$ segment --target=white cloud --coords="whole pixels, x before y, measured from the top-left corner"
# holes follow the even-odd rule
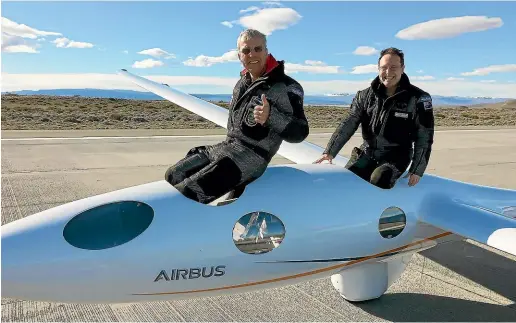
[[[497,81],[495,80],[482,80],[479,82],[486,83],[494,83]]]
[[[314,66],[318,65],[319,66],[323,66],[327,65],[327,64],[321,61],[307,60],[305,60],[305,64],[310,65],[314,65]]]
[[[53,89],[93,88],[106,89],[124,89],[140,91],[146,91],[116,74],[18,74],[2,73],[2,91]],[[487,83],[467,81],[462,82],[434,81],[429,82],[421,81],[413,81],[415,85],[427,91],[432,95],[501,97],[516,98],[516,83]],[[239,78],[210,77],[202,76],[147,76],[142,76],[160,83],[165,83],[182,91],[189,91],[189,93],[230,93]],[[307,81],[299,80],[304,89],[306,94],[353,92],[364,89],[370,85],[370,80],[359,81],[341,80],[319,81]]]
[[[424,73],[424,71],[422,70],[419,70],[415,72],[419,73]]]
[[[79,42],[70,40],[67,38],[63,37],[55,40],[52,43],[56,44],[56,47],[61,48],[90,48],[94,47],[94,45],[90,43],[84,42]]]
[[[253,28],[259,30],[266,35],[268,35],[277,30],[283,30],[297,23],[302,17],[294,9],[288,8],[264,8],[266,9],[259,10],[253,14],[248,16],[245,16],[239,19],[241,25],[247,28]]]
[[[229,62],[239,62],[238,53],[235,49],[225,53],[221,56],[216,57],[203,55],[200,55],[195,58],[190,58],[182,63],[186,66],[203,67],[208,67],[217,64]]]
[[[233,26],[234,25],[230,22],[228,21],[224,21],[222,22],[221,23],[221,24],[227,27],[232,28]]]
[[[268,1],[261,3],[266,6],[274,6],[283,7],[283,5],[279,2],[271,1]]]
[[[2,16],[1,20],[2,40],[1,51],[8,53],[38,53],[40,52],[36,49],[41,46],[36,43],[46,40],[44,38],[37,38],[41,36],[60,36],[60,33],[39,30],[26,25],[17,23]]]
[[[11,45],[4,48],[3,46],[2,48],[2,52],[11,53],[40,53],[35,48],[28,45]]]
[[[397,38],[407,40],[430,39],[438,39],[455,37],[465,33],[485,31],[485,30],[502,27],[503,23],[501,18],[489,18],[485,16],[464,16],[460,17],[443,18],[416,24],[399,31],[396,35]]]
[[[17,36],[25,38],[35,39],[39,36],[61,36],[61,33],[45,31],[39,30],[28,26],[24,24],[19,24],[2,16],[1,20],[1,24],[2,32],[13,36]]]
[[[41,45],[37,44],[47,40],[42,36],[62,36],[62,33],[41,30],[27,26],[27,25],[14,22],[12,20],[2,17],[1,23],[2,31],[2,52],[13,53],[40,53],[37,49]],[[59,48],[91,48],[95,46],[91,43],[74,41],[64,37],[60,37],[51,42]]]
[[[321,61],[306,60],[304,65],[302,64],[289,63],[285,63],[285,73],[294,73],[303,72],[317,74],[335,74],[339,73],[339,66],[329,66],[325,63]]]
[[[411,76],[411,80],[433,80],[436,78],[432,76],[413,76],[412,78]]]
[[[413,84],[434,95],[455,96],[467,96],[476,97],[480,96],[493,97],[516,98],[516,84],[502,83],[486,83],[470,81],[461,81],[457,82],[441,81],[428,82],[422,81],[414,81]]]
[[[476,97],[480,96],[491,97],[516,98],[516,83],[486,83],[465,81],[461,82],[437,81],[419,81],[415,80],[412,83],[433,95],[454,96],[467,96]],[[361,81],[338,80],[322,81],[305,81],[299,80],[305,90],[305,94],[338,93],[344,92],[351,93],[356,93],[356,91],[367,88],[370,84],[371,80]]]
[[[147,91],[117,74],[99,74],[95,73],[79,74],[18,74],[2,73],[2,91],[36,90],[51,89],[68,89],[89,88],[104,89],[127,90],[133,90],[143,92]],[[141,76],[160,83],[165,83],[182,91],[192,91],[190,93],[231,93],[234,86],[239,78],[208,77],[206,76],[151,76],[141,75]]]
[[[472,72],[461,73],[461,75],[466,76],[474,76],[487,75],[491,73],[516,72],[516,64],[508,64],[504,65],[492,65],[487,67],[481,68],[476,69]]]
[[[128,50],[124,50],[123,52],[122,50],[122,53],[127,54],[129,53]]]
[[[254,6],[253,6],[249,7],[250,8],[240,10],[239,13],[242,13],[240,14],[245,13],[255,11],[260,9],[261,8]]]
[[[165,65],[164,64],[164,63],[160,61],[152,59],[144,59],[146,60],[139,61],[133,62],[135,63],[131,66],[134,68],[138,68],[140,69],[157,67]]]
[[[378,54],[379,52],[380,51],[372,47],[366,46],[360,46],[358,47],[357,47],[353,53],[353,54],[358,55],[368,56]]]
[[[277,30],[284,30],[297,23],[302,17],[298,12],[291,8],[265,8],[261,9],[257,8],[258,9],[253,9],[251,14],[245,15],[234,21],[224,21],[222,24],[231,28],[233,25],[238,24],[246,28],[256,29],[267,35],[268,35]]]
[[[466,79],[462,78],[453,77],[449,77],[445,80],[450,81],[463,81]]]
[[[143,50],[137,53],[140,54],[152,56],[158,58],[162,57],[166,59],[174,58],[176,57],[174,54],[170,53],[160,48],[153,48],[149,49]]]
[[[368,64],[366,65],[362,65],[353,67],[352,70],[351,74],[363,74],[378,73],[378,68],[377,64]]]
[[[2,52],[11,53],[40,53],[37,49],[40,45],[32,41],[28,41],[21,37],[7,34],[2,32],[2,43],[1,48]]]

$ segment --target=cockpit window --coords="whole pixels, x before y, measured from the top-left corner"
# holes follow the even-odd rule
[[[396,207],[389,207],[383,211],[379,220],[379,231],[382,237],[389,239],[393,238],[397,236],[402,232],[406,225],[406,217],[404,212],[400,208]]]
[[[154,217],[154,210],[147,204],[135,201],[123,201],[98,206],[83,212],[77,215],[68,222],[64,228],[63,235],[66,241],[75,247],[90,250],[99,250],[111,248],[124,244],[134,239],[146,230],[151,223]]]
[[[236,223],[233,229],[233,240],[237,248],[241,251],[248,254],[260,254],[269,252],[278,247],[282,242],[285,236],[285,228],[283,222],[276,216],[267,212],[257,211],[242,216]]]

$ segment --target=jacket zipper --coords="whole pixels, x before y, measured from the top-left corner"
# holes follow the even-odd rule
[[[377,137],[379,136],[383,136],[384,132],[384,129],[389,115],[391,107],[390,107],[388,111],[385,111],[385,114],[381,123],[382,123],[381,128],[379,132],[375,137],[374,144],[373,153],[373,155],[376,150],[378,146],[377,141]],[[382,101],[382,106],[379,111],[380,113],[383,109],[386,103],[389,99],[394,100],[394,98],[402,93],[403,93],[407,90],[403,90],[399,92],[398,92]]]
[[[242,101],[250,92],[250,91],[254,89],[259,85],[265,83],[265,79],[261,79],[261,80],[254,81],[257,83],[251,84],[251,85],[230,108],[231,108],[231,112],[232,112],[236,111],[238,106]],[[235,120],[234,119],[234,113],[231,113],[229,117],[231,121],[232,126],[233,125]]]
[[[237,107],[245,97],[249,94],[251,90],[255,89],[257,86],[262,84],[265,83],[265,80],[259,80],[255,82],[257,83],[251,85],[237,101],[234,105],[233,108]]]

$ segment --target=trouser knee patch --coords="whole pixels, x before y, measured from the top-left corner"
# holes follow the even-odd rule
[[[196,172],[200,170],[204,167],[209,164],[210,160],[203,152],[199,152],[194,154],[187,154],[187,156],[173,166],[168,169],[165,174],[165,180],[171,184],[174,185],[178,184],[194,174]]]
[[[186,157],[188,157],[197,154],[206,154],[206,152],[207,146],[198,146],[193,148],[192,148],[187,152]]]
[[[377,163],[372,159],[362,150],[354,146],[352,153],[348,162],[345,166],[346,168],[363,179],[369,181],[372,172],[377,165]]]
[[[370,183],[377,186],[381,188],[388,189],[392,187],[396,179],[396,173],[394,168],[390,165],[385,164],[376,168],[372,173],[370,179]]]
[[[228,157],[224,157],[215,163],[201,175],[197,181],[197,183],[206,195],[213,196],[221,196],[233,188],[240,183],[242,175],[241,171],[234,161]]]

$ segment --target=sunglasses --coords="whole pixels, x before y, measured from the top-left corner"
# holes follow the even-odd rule
[[[398,71],[396,70],[401,69],[402,66],[397,66],[393,65],[395,66],[383,66],[379,67],[379,70],[383,72],[387,71],[389,69],[393,71]]]
[[[245,55],[248,55],[251,51],[253,49],[246,47],[242,49],[241,48],[241,53]],[[262,52],[263,48],[263,46],[256,46],[255,48],[254,46],[254,51],[257,53]]]

